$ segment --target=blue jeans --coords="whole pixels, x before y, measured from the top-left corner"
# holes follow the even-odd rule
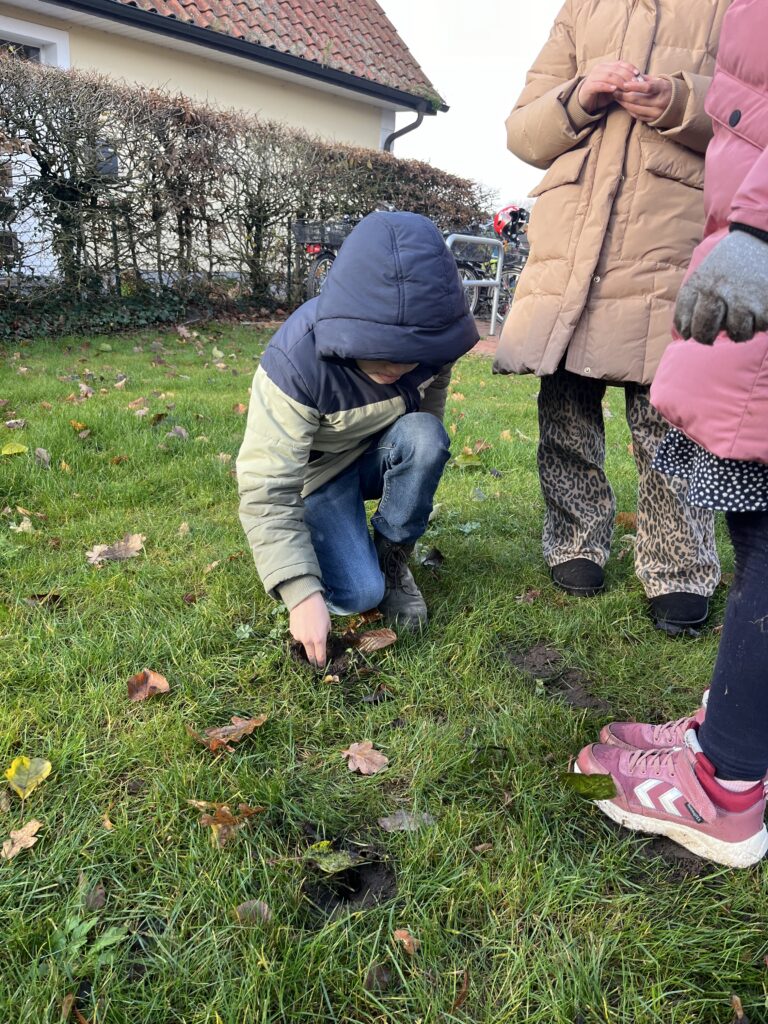
[[[375,530],[391,542],[406,545],[415,542],[425,532],[433,506],[433,499],[449,454],[449,438],[441,422],[430,413],[407,413],[374,439],[360,458],[336,477],[304,499],[305,519],[320,566],[329,610],[336,614],[355,614],[376,607],[384,597],[384,580],[367,522],[365,500],[380,499],[372,521]]]

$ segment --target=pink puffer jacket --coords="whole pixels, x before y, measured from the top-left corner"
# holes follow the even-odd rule
[[[706,155],[705,186],[706,227],[704,240],[694,252],[689,274],[727,233],[729,223],[740,223],[768,232],[768,0],[734,0],[724,20],[715,76],[706,101],[706,109],[714,123],[714,136]],[[678,339],[666,349],[652,388],[651,400],[668,421],[698,443],[719,457],[768,463],[768,334],[762,333],[747,343],[733,343],[722,334],[713,347]]]

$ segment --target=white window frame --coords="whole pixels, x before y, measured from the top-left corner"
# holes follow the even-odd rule
[[[40,51],[42,64],[63,68],[70,68],[70,55],[69,36],[67,32],[50,28],[46,26],[0,15],[0,37],[21,44],[38,47]]]

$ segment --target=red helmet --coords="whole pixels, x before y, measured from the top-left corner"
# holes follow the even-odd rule
[[[525,214],[523,209],[514,204],[507,204],[498,211],[494,216],[493,225],[495,233],[501,238],[517,229]]]

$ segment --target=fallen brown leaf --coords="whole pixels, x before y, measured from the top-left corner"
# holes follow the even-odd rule
[[[106,903],[106,891],[103,883],[98,882],[91,888],[84,898],[84,905],[87,910],[94,911],[102,909]]]
[[[414,956],[420,945],[420,941],[410,933],[407,928],[398,929],[393,932],[393,939],[401,944],[409,956]]]
[[[190,726],[185,724],[185,729],[191,737],[214,753],[221,748],[233,753],[235,749],[230,745],[239,741],[265,723],[268,718],[265,714],[247,719],[232,716],[231,725],[206,728],[201,736]]]
[[[98,565],[105,560],[121,561],[138,556],[143,548],[143,544],[146,538],[144,534],[126,534],[122,539],[111,545],[97,545],[85,554],[90,565]]]
[[[468,994],[470,978],[468,970],[464,969],[463,974],[462,981],[456,997],[452,1007],[452,1012],[459,1010],[465,1002]]]
[[[357,649],[362,653],[371,653],[389,647],[397,641],[397,635],[393,630],[386,628],[371,630],[361,634],[356,634],[349,637],[349,645]]]
[[[244,924],[269,924],[272,919],[272,912],[267,904],[261,900],[251,900],[243,903],[235,908],[235,915],[239,923]]]
[[[135,399],[128,403],[127,408],[130,410],[134,410],[142,408],[147,405],[147,399],[142,396]]]
[[[113,457],[110,461],[112,465],[118,465],[123,464],[129,461],[129,456],[121,454]]]
[[[24,850],[33,847],[38,839],[37,833],[42,826],[42,822],[35,820],[31,820],[19,830],[12,830],[10,833],[10,838],[4,842],[0,856],[5,860],[11,860]]]
[[[200,824],[212,829],[214,843],[221,849],[231,842],[249,818],[265,811],[264,807],[250,807],[243,802],[238,805],[239,814],[234,814],[228,804],[212,803],[204,801],[188,800],[188,804],[206,812],[201,815]],[[214,813],[208,813],[209,808]]]
[[[355,742],[340,753],[348,759],[347,766],[350,771],[356,771],[363,775],[369,776],[378,773],[388,766],[389,760],[385,755],[374,749],[371,741]]]
[[[39,447],[35,449],[35,461],[45,469],[49,469],[50,465],[51,457],[49,453],[46,449]]]
[[[233,406],[233,411],[239,415],[247,414],[248,409],[247,405],[242,403],[238,403]]]
[[[69,421],[73,429],[78,433],[84,430],[88,429],[86,424],[79,421],[73,419]]]
[[[524,604],[532,604],[541,597],[542,591],[537,589],[531,589],[519,595],[515,599],[517,603]]]
[[[472,450],[474,454],[478,454],[492,449],[492,445],[483,439],[478,439],[475,443]]]
[[[170,691],[169,683],[165,677],[150,669],[146,668],[130,678],[127,683],[129,700],[133,702],[139,702],[157,694],[166,693]]]

